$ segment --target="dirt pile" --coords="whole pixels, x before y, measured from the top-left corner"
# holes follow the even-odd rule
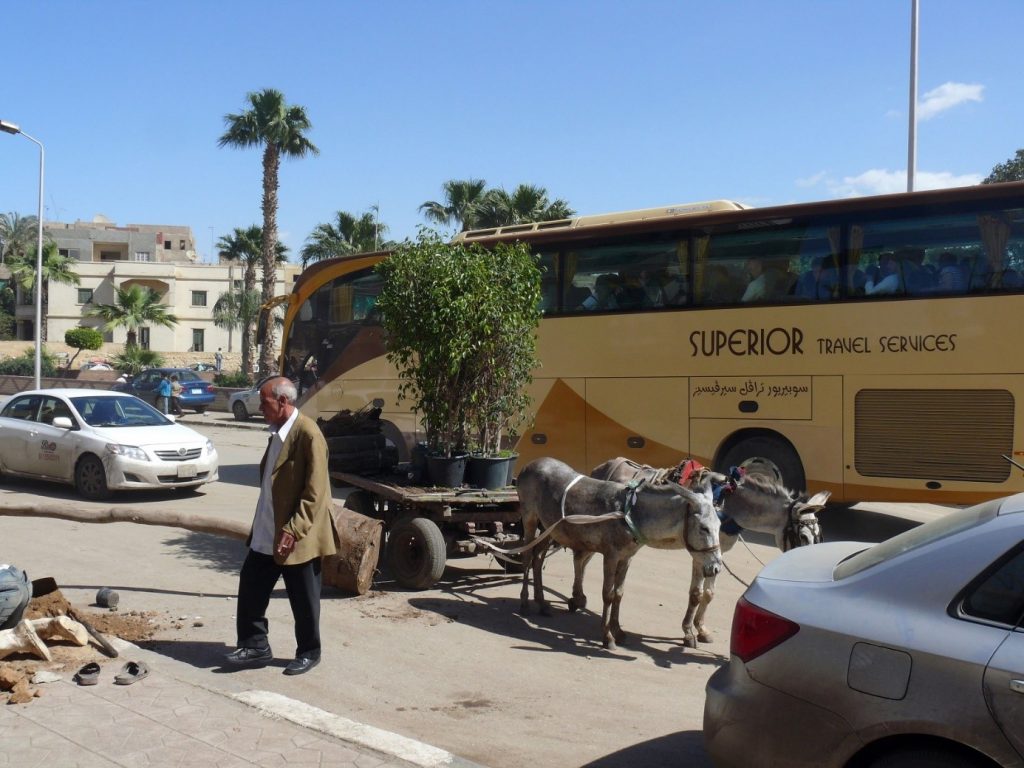
[[[49,671],[70,679],[81,666],[93,661],[101,663],[110,660],[91,642],[84,647],[58,641],[46,641],[53,657],[51,662],[26,654],[13,654],[0,661],[0,703],[6,698],[8,704],[25,703],[42,694],[44,690],[31,682],[33,675],[41,671]],[[24,619],[35,619],[76,614],[91,625],[97,631],[107,637],[118,637],[129,642],[138,643],[150,640],[167,627],[174,629],[180,628],[181,624],[154,612],[123,612],[74,609],[59,590],[32,599],[27,606]]]

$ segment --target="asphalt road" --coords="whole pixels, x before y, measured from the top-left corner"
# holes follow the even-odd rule
[[[690,561],[685,553],[643,549],[633,561],[622,606],[622,621],[633,642],[610,653],[598,642],[601,567],[590,567],[587,577],[588,610],[568,615],[564,606],[571,586],[572,558],[565,552],[549,556],[544,578],[554,609],[552,617],[518,614],[520,577],[506,575],[491,558],[483,556],[451,561],[437,586],[420,592],[402,590],[379,571],[372,592],[357,598],[326,588],[322,608],[324,663],[310,675],[289,679],[280,672],[294,652],[290,614],[282,588],[270,605],[271,639],[278,660],[263,669],[224,674],[219,659],[233,647],[236,576],[244,554],[241,542],[175,529],[120,523],[102,525],[0,515],[0,559],[28,570],[30,577],[53,576],[73,604],[91,605],[98,589],[111,586],[121,594],[120,610],[156,611],[163,623],[154,650],[194,665],[210,686],[276,691],[337,714],[430,743],[492,768],[591,766],[708,766],[700,733],[705,681],[727,658],[732,608],[745,586],[726,572],[720,578],[708,619],[715,641],[696,650],[683,648],[680,623],[687,598]],[[81,503],[81,507],[150,506],[249,521],[257,498],[257,465],[266,440],[260,424],[236,427],[223,414],[187,415],[185,422],[212,438],[220,454],[220,480],[198,492],[147,492],[118,495],[106,504]],[[823,515],[825,537],[878,540],[917,523],[867,509],[836,507]],[[49,499],[79,501],[70,487],[7,479],[0,484],[0,505]],[[749,581],[778,551],[756,538],[726,554],[726,562],[737,578]]]

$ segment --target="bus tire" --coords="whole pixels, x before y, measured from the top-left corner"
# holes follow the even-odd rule
[[[444,537],[437,525],[429,519],[420,517],[406,517],[398,520],[389,532],[387,545],[388,561],[392,574],[400,585],[413,589],[426,589],[436,583],[443,573],[446,561],[446,549]]]
[[[731,467],[739,467],[747,472],[764,474],[782,483],[787,489],[802,492],[806,489],[805,475],[799,456],[788,443],[781,439],[763,435],[759,435],[742,440],[730,448],[718,463],[718,471],[728,473]]]

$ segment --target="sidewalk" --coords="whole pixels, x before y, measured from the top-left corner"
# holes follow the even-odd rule
[[[66,671],[63,681],[41,685],[42,695],[27,704],[0,706],[0,767],[45,766],[49,768],[110,768],[130,766],[214,766],[221,768],[252,766],[307,766],[319,768],[473,768],[474,764],[431,746],[340,717],[279,694],[263,691],[233,691],[209,686],[202,673],[188,665],[115,639],[121,657],[103,662],[99,684],[80,687],[70,679],[76,670]],[[113,678],[126,660],[144,661],[150,668],[149,676],[129,686],[114,685]]]

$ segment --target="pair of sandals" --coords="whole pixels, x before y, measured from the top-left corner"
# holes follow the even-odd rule
[[[130,685],[148,676],[150,668],[143,662],[129,661],[123,665],[120,671],[115,675],[114,683],[120,685]],[[82,667],[74,676],[74,681],[83,686],[94,685],[98,684],[101,666],[95,662],[90,662]]]

